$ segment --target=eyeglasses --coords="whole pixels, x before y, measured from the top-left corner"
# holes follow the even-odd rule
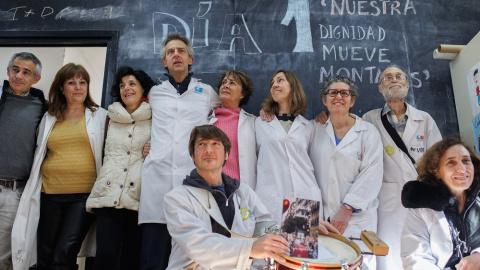
[[[327,91],[327,95],[329,95],[331,97],[335,97],[339,94],[344,98],[349,97],[351,94],[350,90],[344,89],[336,90],[338,89],[328,89]]]
[[[395,79],[399,81],[405,80],[406,78],[406,76],[404,75],[398,75],[392,76],[394,75],[389,75],[384,77],[380,80],[387,81],[391,81]]]

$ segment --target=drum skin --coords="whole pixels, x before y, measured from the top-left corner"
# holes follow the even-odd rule
[[[321,234],[322,235],[336,239],[346,244],[352,248],[356,252],[357,256],[354,260],[347,262],[349,270],[357,269],[361,266],[363,257],[362,258],[360,247],[352,241],[347,240],[346,238],[340,235],[331,232],[327,235]],[[286,259],[286,262],[282,263],[277,261],[277,270],[302,270],[302,262],[301,258],[294,258],[284,255],[280,255]],[[327,264],[320,262],[322,261],[311,262],[311,258],[309,261],[309,265],[307,269],[337,269],[342,270],[342,264]]]

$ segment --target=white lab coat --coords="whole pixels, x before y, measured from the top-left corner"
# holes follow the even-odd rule
[[[139,224],[146,223],[166,223],[164,212],[164,195],[175,187],[180,185],[185,177],[195,167],[189,154],[188,147],[189,136],[193,127],[206,124],[208,115],[212,110],[220,105],[218,94],[208,85],[192,77],[188,88],[182,95],[178,95],[177,91],[168,80],[163,82],[159,85],[152,87],[148,96],[152,111],[151,148],[142,168],[141,189],[139,212]]]
[[[408,211],[401,238],[401,257],[404,265],[404,269],[419,270],[436,270],[443,269],[450,258],[452,254],[453,248],[448,221],[445,216],[443,211],[437,211],[427,208],[408,209]]]
[[[248,113],[241,109],[239,117],[237,136],[238,143],[238,147],[240,174],[241,181],[249,186],[253,189],[255,189],[256,183],[256,172],[257,158],[256,151],[255,128],[255,122],[256,116]],[[217,120],[213,111],[209,120],[209,124],[214,124]]]
[[[205,196],[196,198],[183,186],[179,186],[165,196],[165,211],[168,229],[172,237],[172,251],[170,256],[168,268],[173,270],[182,269],[194,262],[199,264],[196,269],[246,269],[251,266],[252,261],[249,257],[254,240],[234,237],[228,238],[220,234],[213,233],[209,214],[197,200],[208,201],[213,204],[217,203],[209,191],[203,189]],[[235,191],[233,197],[235,213],[231,231],[237,234],[247,237],[252,237],[257,222],[270,221],[271,216],[258,197],[252,189],[243,183],[240,183],[240,187]],[[251,214],[249,218],[243,220],[240,213],[240,208],[250,210]]]
[[[283,200],[286,198],[300,198],[322,202],[321,192],[315,179],[313,170],[313,166],[308,155],[310,140],[314,126],[300,114],[295,119],[288,133],[286,133],[276,116],[270,123],[257,118],[255,124],[258,157],[257,166],[257,182],[255,191],[269,211],[273,216],[273,221],[281,224]],[[322,204],[320,203],[319,217],[322,217]]]
[[[12,235],[12,254],[13,266],[15,270],[26,270],[37,261],[37,230],[40,212],[40,196],[42,184],[42,178],[41,167],[47,151],[47,141],[51,131],[56,121],[56,117],[52,116],[47,112],[43,117],[39,127],[39,133],[37,139],[37,147],[29,179],[25,187],[19,206],[13,226]],[[102,164],[102,155],[104,140],[104,130],[107,111],[102,108],[98,108],[94,113],[87,108],[85,112],[86,127],[92,151],[94,156],[97,174],[98,174]],[[95,240],[91,230],[83,245],[87,242],[93,254],[89,252],[88,255],[94,255],[94,242],[89,242],[90,240]],[[88,238],[93,236],[93,239]]]
[[[388,269],[401,269],[400,246],[402,229],[408,210],[401,205],[401,193],[403,186],[406,182],[417,178],[417,173],[415,168],[408,156],[399,149],[384,127],[381,121],[381,113],[382,109],[376,109],[364,114],[363,119],[373,124],[379,130],[384,150],[383,155],[384,165],[383,182],[378,197],[379,201],[378,212],[378,221],[377,232],[380,237],[389,247],[389,255],[385,256],[377,256],[377,266],[379,270]],[[425,151],[435,143],[442,139],[440,132],[433,118],[427,113],[417,109],[406,103],[409,111],[409,116],[402,139],[413,158],[418,161]]]
[[[348,236],[359,237],[362,230],[377,231],[377,209],[378,203],[377,196],[382,183],[383,167],[382,147],[379,143],[380,135],[374,126],[355,115],[356,119],[355,125],[347,133],[337,147],[335,140],[334,130],[330,118],[323,124],[314,122],[314,132],[312,138],[312,145],[309,152],[314,168],[315,176],[322,193],[324,220],[332,219],[342,206],[345,203],[360,211],[353,214],[343,235]]]

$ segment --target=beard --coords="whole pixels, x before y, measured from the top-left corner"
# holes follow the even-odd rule
[[[400,100],[404,100],[408,93],[408,89],[406,86],[398,84],[394,84],[387,87],[381,86],[382,90],[382,93],[385,99],[385,101]],[[398,89],[394,89],[397,88],[398,86]]]

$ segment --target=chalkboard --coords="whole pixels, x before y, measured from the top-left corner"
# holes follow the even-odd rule
[[[118,40],[114,42],[116,59],[111,59],[108,80],[117,66],[128,65],[143,69],[158,81],[164,79],[164,70],[159,57],[160,43],[169,31],[178,31],[192,39],[195,49],[194,76],[213,86],[219,74],[226,69],[241,69],[247,71],[254,81],[255,91],[249,103],[244,108],[257,116],[261,104],[267,94],[271,75],[278,69],[288,69],[294,71],[303,83],[308,99],[307,118],[313,118],[316,114],[325,109],[320,99],[319,91],[321,83],[329,76],[340,74],[352,76],[359,87],[359,94],[352,112],[359,115],[384,105],[384,101],[377,88],[380,71],[390,64],[400,65],[407,70],[411,86],[407,101],[432,115],[444,136],[457,135],[458,126],[448,61],[432,59],[432,51],[439,43],[454,44],[465,44],[480,30],[480,2],[467,0],[396,0],[355,1],[351,0],[276,0],[266,1],[240,0],[236,1],[160,0],[128,1],[87,0],[77,1],[17,0],[0,2],[0,29],[17,33],[27,31],[40,39],[45,31],[69,31],[72,36],[77,32],[119,31]],[[111,103],[111,99],[105,102],[105,106]]]

